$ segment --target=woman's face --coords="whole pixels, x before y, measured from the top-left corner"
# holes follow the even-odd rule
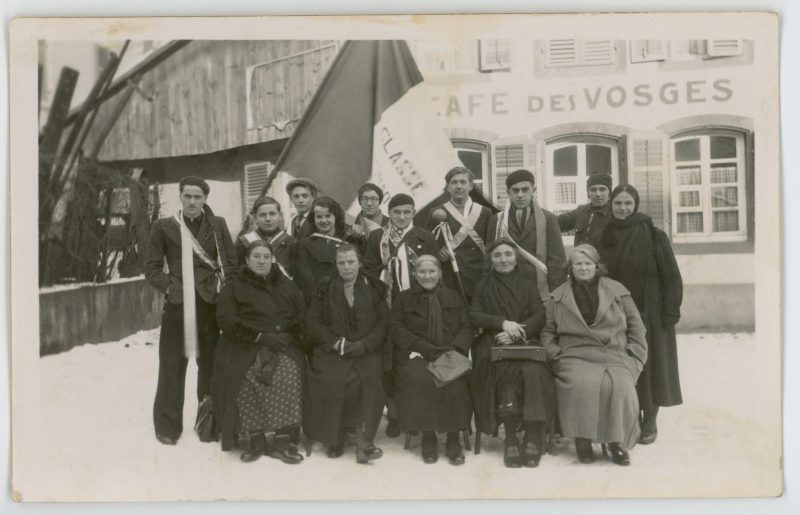
[[[258,276],[264,277],[268,275],[271,269],[272,263],[272,254],[268,248],[264,247],[257,247],[252,250],[246,259],[246,263],[249,269]]]
[[[633,196],[626,192],[621,192],[612,200],[612,211],[615,218],[620,219],[625,219],[634,213],[635,203]]]
[[[314,218],[315,224],[319,232],[326,235],[332,235],[335,230],[335,217],[328,208],[320,206],[314,206]]]
[[[589,281],[593,279],[597,270],[597,266],[595,262],[590,259],[584,254],[579,252],[574,254],[572,260],[572,272],[575,279],[579,281]]]
[[[500,245],[490,252],[490,258],[492,267],[497,273],[506,274],[510,273],[515,267],[517,263],[516,254],[515,250],[509,245]]]
[[[336,266],[339,274],[342,279],[347,282],[353,281],[357,276],[360,266],[358,255],[353,249],[342,253],[337,253],[336,258]]]
[[[420,286],[427,290],[433,290],[437,285],[440,278],[440,273],[439,269],[435,264],[428,260],[426,260],[418,265],[415,271],[415,277]]]
[[[255,217],[258,228],[267,234],[271,234],[278,231],[280,227],[280,222],[282,217],[281,212],[276,204],[267,204],[259,206],[256,212]]]

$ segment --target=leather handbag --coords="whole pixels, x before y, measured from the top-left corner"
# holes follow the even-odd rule
[[[430,372],[437,387],[442,387],[458,379],[468,373],[471,369],[471,362],[469,358],[454,350],[443,353],[436,359],[428,364],[428,371]]]
[[[506,361],[524,361],[547,362],[547,353],[545,347],[533,345],[507,345],[503,346],[493,346],[491,349],[491,362]]]

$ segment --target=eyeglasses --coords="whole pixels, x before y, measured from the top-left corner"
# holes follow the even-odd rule
[[[381,199],[377,196],[362,196],[360,199],[361,202],[366,203],[379,203]]]

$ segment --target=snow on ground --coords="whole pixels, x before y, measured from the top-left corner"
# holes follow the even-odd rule
[[[41,358],[41,425],[53,429],[53,441],[43,442],[39,453],[24,458],[39,461],[48,478],[35,498],[71,500],[264,499],[499,498],[686,496],[740,496],[779,491],[779,400],[777,391],[765,390],[754,380],[759,346],[752,334],[698,334],[678,336],[684,405],[661,410],[658,441],[653,445],[636,447],[631,453],[632,465],[624,469],[601,458],[599,446],[595,446],[596,462],[591,465],[578,465],[571,442],[561,441],[537,469],[505,469],[502,465],[502,440],[484,436],[482,454],[467,453],[465,466],[453,467],[443,458],[435,465],[424,465],[420,458],[418,437],[410,450],[403,450],[403,438],[388,439],[381,428],[376,444],[384,450],[385,457],[367,466],[356,464],[352,447],[341,459],[328,459],[321,444],[315,444],[313,456],[292,467],[266,457],[252,464],[240,463],[237,452],[223,453],[217,443],[201,444],[192,430],[197,403],[195,397],[196,367],[191,363],[187,374],[184,434],[175,447],[163,446],[154,439],[151,413],[158,368],[158,330],[141,332],[118,342],[77,347],[66,353]]]

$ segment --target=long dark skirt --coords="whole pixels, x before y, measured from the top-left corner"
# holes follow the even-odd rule
[[[674,326],[664,328],[661,322],[661,317],[656,315],[645,315],[643,319],[646,329],[646,339],[648,347],[648,357],[643,370],[637,381],[637,390],[640,407],[646,410],[652,407],[659,406],[667,407],[682,404],[682,396],[679,375],[676,336]]]
[[[554,378],[543,363],[528,361],[491,363],[494,384],[495,404],[500,415],[508,415],[521,416],[524,422],[545,422],[550,420],[556,415],[556,400]]]
[[[466,376],[442,387],[437,387],[430,373],[427,369],[428,361],[419,357],[411,359],[401,359],[396,368],[397,392],[396,400],[399,422],[403,432],[424,431],[435,431],[441,433],[446,433],[469,428],[472,414],[472,406]]]
[[[299,427],[301,420],[302,382],[302,372],[299,366],[289,357],[283,354],[278,354],[279,363],[269,386],[260,383],[256,378],[256,369],[255,364],[248,369],[237,398],[240,431],[245,434],[256,432],[271,432],[288,428]]]

